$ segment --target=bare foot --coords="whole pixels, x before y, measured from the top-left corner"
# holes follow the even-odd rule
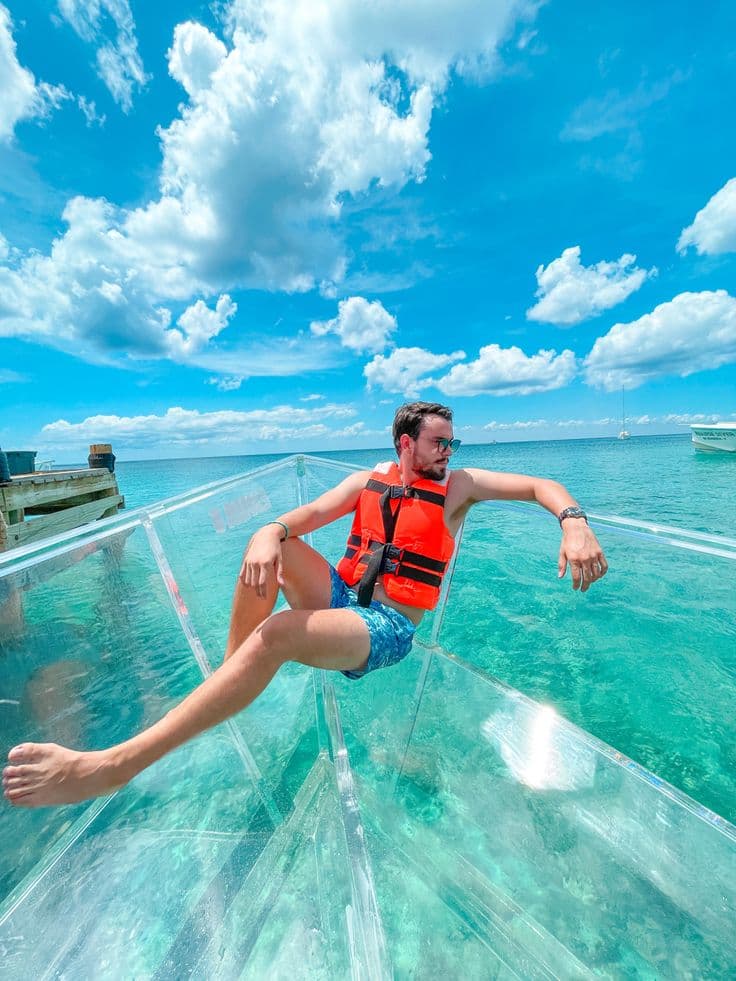
[[[49,806],[73,803],[105,794],[126,782],[112,762],[108,752],[78,752],[53,744],[41,744],[27,743],[14,747],[8,754],[9,765],[3,770],[3,789],[5,798],[14,806],[29,807]]]

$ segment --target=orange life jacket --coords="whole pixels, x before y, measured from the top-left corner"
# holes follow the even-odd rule
[[[339,575],[350,587],[359,582],[358,601],[361,606],[369,606],[377,578],[381,575],[385,594],[398,602],[430,611],[438,602],[442,579],[454,549],[454,540],[443,521],[447,483],[421,479],[406,488],[403,484],[397,463],[374,469],[359,498],[345,554],[336,567]]]

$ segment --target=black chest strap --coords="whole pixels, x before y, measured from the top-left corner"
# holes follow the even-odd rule
[[[368,490],[381,491],[379,503],[384,531],[384,542],[371,541],[368,546],[370,557],[365,571],[358,585],[358,604],[363,607],[370,607],[378,576],[385,572],[401,575],[439,588],[446,563],[424,557],[418,553],[408,552],[393,545],[393,539],[402,502],[406,498],[416,497],[444,507],[444,496],[424,489],[383,484],[371,478],[366,486]],[[407,561],[424,568],[412,568]],[[396,507],[392,506],[392,501],[397,501]]]
[[[404,495],[404,486],[390,485],[385,487],[379,499],[379,504],[384,531],[384,542],[372,552],[366,569],[358,585],[358,604],[363,607],[369,607],[372,600],[374,591],[378,576],[384,571],[387,557],[387,549],[392,543],[399,512]],[[391,504],[392,500],[397,500],[397,505],[393,509]]]

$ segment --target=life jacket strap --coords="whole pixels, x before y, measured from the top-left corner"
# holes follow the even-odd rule
[[[370,606],[378,576],[385,572],[396,575],[437,588],[441,586],[442,576],[437,574],[443,572],[446,564],[399,548],[389,543],[377,543],[370,543],[377,546],[366,553],[367,565],[358,585],[358,604],[365,607]],[[408,559],[414,562],[414,558],[425,567],[421,568],[405,564],[403,560]],[[349,558],[354,556],[357,550],[351,549]]]
[[[384,545],[371,554],[367,567],[359,583],[357,592],[358,604],[362,607],[369,607],[372,600],[377,579],[382,570],[385,559],[385,551],[388,546]]]
[[[444,573],[448,563],[390,544],[386,553],[387,562],[386,568],[381,571],[395,571],[388,567],[388,560],[392,560],[402,564],[408,563],[433,572]],[[360,536],[351,534],[348,539],[348,543],[345,553],[345,559],[352,559],[358,553],[361,542]],[[363,561],[384,543],[377,540],[369,540],[364,553],[359,561]]]
[[[390,489],[390,497],[394,499],[399,498],[416,498],[443,507],[445,502],[445,497],[443,494],[428,490],[424,488],[418,488],[414,486],[403,487],[402,485],[388,485],[371,477],[366,484],[366,490],[376,492],[382,494]]]

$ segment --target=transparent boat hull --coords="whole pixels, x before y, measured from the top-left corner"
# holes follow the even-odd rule
[[[445,649],[445,637],[459,636],[450,590],[404,663],[358,681],[289,664],[250,709],[166,757],[112,796],[66,809],[1,809],[3,898],[0,910],[1,977],[414,978],[732,977],[736,971],[736,830],[725,820],[557,714],[491,677],[467,643],[459,657]],[[245,542],[262,521],[332,486],[348,468],[302,456],[60,537],[57,541],[0,557],[0,650],[4,660],[3,749],[21,740],[53,740],[91,749],[122,740],[160,716],[221,662],[232,590]],[[315,535],[315,546],[336,559],[344,543],[348,521]],[[728,563],[729,543],[701,543],[723,553]],[[474,560],[471,546],[459,552],[458,563]],[[657,535],[656,529],[627,529],[634,535]]]

